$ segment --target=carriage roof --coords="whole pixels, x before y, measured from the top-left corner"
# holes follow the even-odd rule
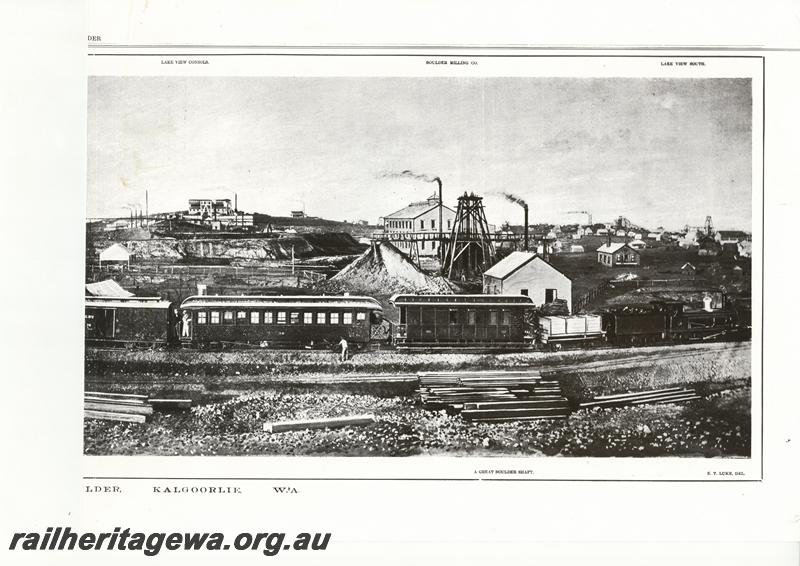
[[[390,298],[390,302],[394,305],[426,305],[430,306],[434,305],[447,306],[489,306],[512,307],[529,307],[533,306],[533,301],[530,297],[522,295],[489,295],[483,294],[461,295],[426,295],[404,294],[396,294]]]
[[[336,308],[360,308],[364,309],[382,311],[382,307],[378,301],[370,297],[352,296],[327,296],[311,295],[289,296],[224,296],[200,295],[186,298],[181,305],[182,309],[203,308]]]

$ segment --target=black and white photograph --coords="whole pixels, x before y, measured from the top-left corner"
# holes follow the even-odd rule
[[[751,459],[761,431],[753,426],[760,375],[755,375],[753,298],[758,299],[760,231],[760,114],[752,76],[668,75],[664,66],[714,66],[715,59],[649,59],[650,76],[508,76],[452,71],[494,63],[488,59],[415,57],[422,76],[197,76],[169,73],[180,58],[160,57],[161,76],[89,76],[88,83],[85,317],[84,455],[92,456],[304,456],[652,459]]]
[[[798,563],[798,469],[794,230],[797,225],[799,20],[793,2],[556,3],[419,1],[406,3],[116,0],[10,2],[3,25],[0,185],[5,192],[2,333],[2,564],[267,563],[373,565],[438,564],[783,566]]]

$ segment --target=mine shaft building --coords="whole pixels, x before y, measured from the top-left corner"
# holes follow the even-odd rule
[[[384,230],[387,234],[422,233],[438,234],[440,232],[439,221],[439,198],[434,194],[426,200],[412,203],[402,209],[384,217]],[[445,236],[449,234],[455,218],[455,211],[446,206],[442,206],[442,222],[441,231]],[[419,241],[419,256],[437,256],[439,243],[435,239]],[[411,248],[412,243],[399,238],[393,242],[400,249],[407,252]]]
[[[487,294],[522,295],[530,297],[533,303],[538,306],[552,302],[557,299],[566,300],[569,311],[572,312],[572,280],[536,254],[532,253],[516,251],[497,263],[483,274],[483,292]]]
[[[605,244],[597,249],[597,262],[607,267],[628,266],[639,266],[641,262],[641,257],[640,252],[631,247],[628,243],[617,243]]]

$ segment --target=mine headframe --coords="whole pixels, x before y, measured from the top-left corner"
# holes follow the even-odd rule
[[[455,278],[464,280],[478,277],[495,263],[495,250],[490,235],[481,197],[465,193],[459,199],[454,223],[449,238],[441,245],[442,255],[442,275],[451,279]]]

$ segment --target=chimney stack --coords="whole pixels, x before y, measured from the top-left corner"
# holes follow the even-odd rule
[[[527,203],[524,207],[524,249],[526,252],[529,251],[529,211]]]

